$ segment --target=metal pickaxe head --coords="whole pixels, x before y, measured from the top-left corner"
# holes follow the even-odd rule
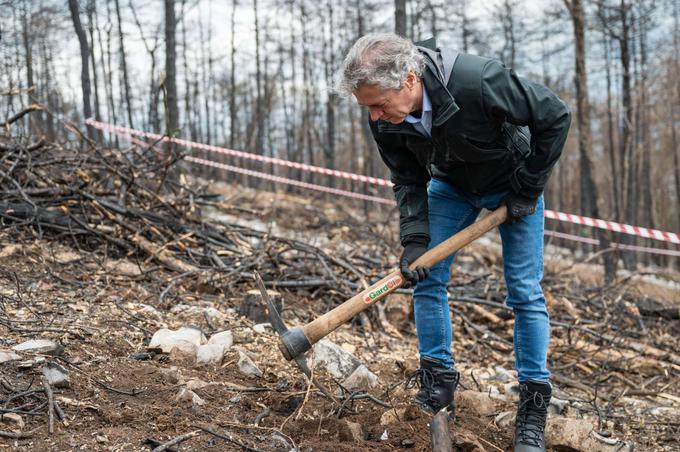
[[[263,299],[267,304],[270,322],[274,329],[280,337],[279,348],[286,359],[295,361],[298,366],[314,385],[330,400],[339,405],[338,401],[325,386],[315,379],[305,357],[304,353],[311,348],[311,344],[302,329],[298,327],[289,330],[284,323],[268,293],[259,273],[255,272],[255,279]]]
[[[300,327],[296,327],[289,330],[279,314],[273,301],[269,295],[261,278],[257,272],[255,272],[255,279],[264,301],[267,304],[270,323],[279,336],[280,340],[278,347],[287,360],[295,360],[299,366],[307,376],[311,375],[304,353],[310,349],[312,345]]]

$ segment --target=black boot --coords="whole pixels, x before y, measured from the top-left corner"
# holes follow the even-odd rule
[[[448,368],[442,365],[440,361],[427,357],[420,358],[420,367],[412,378],[416,379],[420,387],[415,397],[414,403],[426,411],[431,414],[435,414],[444,408],[449,412],[449,416],[452,420],[455,415],[455,406],[453,398],[459,379],[459,373],[453,368]]]
[[[516,418],[515,435],[513,444],[514,448],[514,452],[546,452],[544,433],[547,416],[547,410],[551,396],[551,385],[545,382],[528,381],[520,384],[520,399]]]

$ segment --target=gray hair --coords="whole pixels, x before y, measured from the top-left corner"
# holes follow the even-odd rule
[[[425,67],[424,57],[413,43],[409,40],[392,33],[372,33],[359,38],[349,50],[336,77],[335,90],[338,94],[349,96],[361,85],[377,85],[385,89],[401,89],[408,73],[413,72],[420,77]]]

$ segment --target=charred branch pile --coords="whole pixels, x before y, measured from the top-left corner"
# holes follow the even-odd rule
[[[269,287],[314,291],[321,287],[335,286],[330,301],[340,301],[378,275],[379,260],[358,253],[348,257],[333,256],[321,249],[298,240],[275,236],[267,232],[226,222],[206,221],[202,210],[239,209],[220,202],[216,197],[191,188],[181,174],[181,155],[171,152],[165,160],[153,152],[135,146],[125,149],[104,149],[89,143],[85,148],[43,142],[29,143],[14,141],[0,145],[0,220],[3,227],[19,232],[65,241],[88,251],[103,250],[111,257],[123,256],[144,262],[153,261],[172,275],[164,295],[182,280],[194,280],[194,287],[209,286],[215,290],[252,283],[253,270],[258,270]],[[369,251],[387,253],[387,245],[377,243]]]

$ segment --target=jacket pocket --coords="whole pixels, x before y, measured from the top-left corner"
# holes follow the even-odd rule
[[[450,134],[441,145],[435,155],[435,163],[447,166],[465,164],[478,164],[502,160],[510,153],[502,141],[496,140],[488,142],[477,141],[459,134]]]
[[[532,154],[533,150],[531,146],[531,135],[528,126],[518,126],[507,123],[505,123],[502,128],[502,135],[505,141],[506,146],[512,151],[514,160],[516,164],[524,160]]]

